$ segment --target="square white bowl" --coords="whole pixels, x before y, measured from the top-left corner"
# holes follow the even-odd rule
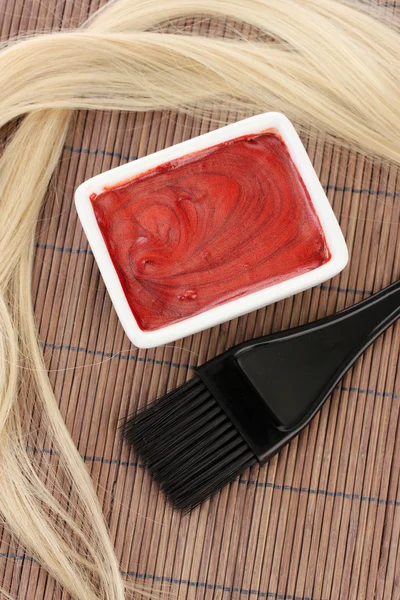
[[[171,342],[222,323],[270,304],[315,286],[335,276],[346,266],[348,259],[348,250],[341,230],[328,200],[299,136],[290,121],[281,113],[271,112],[262,114],[237,122],[97,175],[80,185],[75,194],[75,202],[79,217],[117,314],[128,337],[135,346],[142,348],[151,348]],[[285,143],[292,159],[306,187],[324,232],[331,257],[324,265],[271,286],[222,304],[173,324],[151,331],[145,331],[140,328],[129,305],[96,219],[90,198],[91,194],[100,194],[105,188],[114,187],[138,176],[162,164],[242,136],[261,133],[270,130],[279,134]]]

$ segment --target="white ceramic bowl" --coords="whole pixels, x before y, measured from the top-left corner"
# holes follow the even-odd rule
[[[168,343],[211,327],[268,305],[317,285],[335,276],[347,265],[348,253],[345,241],[332,209],[303,145],[291,122],[283,114],[270,112],[246,119],[205,134],[100,174],[84,182],[76,191],[75,198],[77,212],[118,316],[128,337],[137,347],[148,348]],[[307,272],[271,286],[224,303],[189,318],[153,331],[143,331],[138,325],[128,303],[96,219],[89,195],[102,193],[105,187],[115,186],[144,173],[164,163],[242,136],[264,132],[269,129],[278,133],[284,141],[306,187],[320,221],[332,257],[325,264]]]

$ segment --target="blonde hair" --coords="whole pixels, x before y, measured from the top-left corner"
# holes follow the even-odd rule
[[[370,15],[333,0],[119,0],[103,8],[79,30],[44,35],[11,43],[0,52],[0,127],[23,116],[5,148],[0,163],[0,511],[7,523],[29,551],[76,600],[122,600],[127,592],[92,483],[62,419],[47,376],[37,338],[30,291],[35,229],[42,201],[59,158],[74,109],[108,109],[138,111],[170,109],[209,113],[217,103],[231,105],[238,111],[280,110],[304,126],[315,128],[373,155],[400,163],[400,103],[398,97],[400,74],[400,35]],[[261,41],[240,38],[222,39],[164,32],[156,28],[159,23],[181,17],[203,14],[246,22],[265,34]],[[38,473],[25,442],[32,411],[39,415],[48,440],[58,457],[57,471],[44,477]],[[56,492],[50,492],[45,480],[56,482]]]

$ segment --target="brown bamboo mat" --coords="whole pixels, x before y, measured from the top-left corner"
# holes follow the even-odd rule
[[[390,330],[360,359],[307,430],[265,468],[253,468],[215,498],[185,517],[172,510],[142,467],[124,445],[116,431],[118,419],[191,376],[191,368],[240,341],[310,321],[350,305],[400,277],[400,192],[399,171],[391,165],[379,165],[324,141],[308,142],[308,151],[340,221],[351,252],[351,263],[339,277],[313,290],[166,347],[145,351],[131,347],[119,324],[77,219],[73,203],[73,191],[80,182],[96,173],[211,129],[210,122],[169,114],[80,113],[70,133],[54,183],[49,192],[38,231],[33,286],[37,321],[51,380],[65,420],[95,482],[123,571],[138,585],[156,589],[164,582],[173,598],[196,600],[262,598],[277,600],[388,599],[400,598],[400,462],[399,443],[400,373],[399,369],[400,323]],[[100,6],[99,0],[0,0],[0,32],[2,41],[28,31],[76,26]],[[36,600],[67,597],[16,542],[5,531],[0,544],[1,583],[16,599]],[[54,458],[43,434],[39,432],[32,450],[44,463]],[[389,19],[400,12],[400,3],[387,1],[380,9]],[[188,23],[188,28],[207,33],[211,23],[201,20]]]

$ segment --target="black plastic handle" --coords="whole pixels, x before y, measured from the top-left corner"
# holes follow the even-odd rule
[[[211,385],[221,404],[247,441],[260,462],[265,463],[307,425],[329,396],[345,373],[365,349],[400,316],[400,280],[380,292],[353,306],[333,315],[304,326],[252,340],[236,347],[207,364],[206,384]],[[218,379],[220,389],[224,388],[224,394],[218,392]],[[230,369],[228,382],[226,369]]]

